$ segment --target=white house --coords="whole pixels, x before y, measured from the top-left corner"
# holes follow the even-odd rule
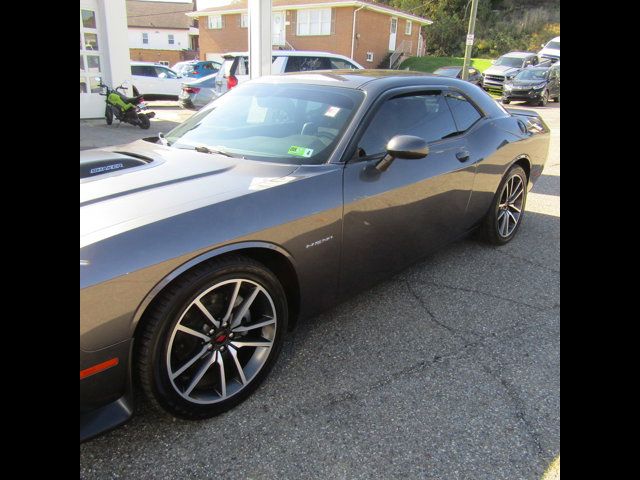
[[[165,1],[133,0],[127,0],[128,41],[131,59],[137,61],[146,61],[159,62],[172,65],[182,60],[197,58],[198,54],[198,29],[193,25],[194,20],[185,15],[195,9],[192,1],[186,0],[169,2]]]
[[[125,0],[80,0],[80,118],[97,118],[104,117],[105,107],[105,98],[99,95],[98,83],[94,77],[101,77],[105,83],[115,86],[119,85],[126,80],[131,80],[129,53],[127,42],[127,22]]]

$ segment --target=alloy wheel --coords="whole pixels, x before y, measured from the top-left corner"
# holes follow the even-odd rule
[[[254,281],[243,278],[233,278],[216,284],[199,293],[182,312],[170,335],[166,355],[166,366],[170,382],[176,392],[187,401],[200,404],[214,404],[233,397],[246,387],[260,371],[267,361],[275,340],[278,321],[273,299],[265,288]]]
[[[504,238],[508,237],[513,233],[521,219],[524,200],[524,191],[525,185],[523,179],[518,175],[513,175],[505,184],[501,193],[500,200],[497,211],[497,219],[496,223],[499,235]]]

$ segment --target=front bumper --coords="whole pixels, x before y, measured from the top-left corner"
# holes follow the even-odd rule
[[[82,442],[118,426],[130,419],[133,413],[134,404],[130,364],[133,341],[127,340],[110,347],[93,352],[80,351],[80,369],[81,373],[80,388],[80,441]],[[82,378],[83,374],[96,365],[100,365],[117,358],[117,364]]]
[[[540,100],[545,88],[537,90],[532,89],[520,90],[512,90],[508,91],[503,89],[502,96],[505,100],[523,101],[529,101]]]

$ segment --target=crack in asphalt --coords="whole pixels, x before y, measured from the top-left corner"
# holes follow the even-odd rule
[[[533,424],[527,418],[525,408],[525,404],[518,393],[514,385],[495,372],[487,365],[480,361],[475,362],[480,365],[484,371],[501,385],[507,397],[513,406],[515,411],[515,416],[523,425],[526,433],[531,438],[532,442],[536,449],[536,453],[539,458],[544,458],[544,449],[542,445],[541,440]],[[492,356],[495,361],[496,359]]]

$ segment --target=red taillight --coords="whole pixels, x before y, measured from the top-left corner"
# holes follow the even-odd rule
[[[200,88],[196,87],[183,87],[183,91],[186,93],[194,94],[199,92],[200,90]]]
[[[193,70],[192,73],[193,75],[197,75],[199,72],[197,70]]]
[[[229,90],[238,85],[238,79],[233,75],[232,75],[227,78],[227,87]]]

